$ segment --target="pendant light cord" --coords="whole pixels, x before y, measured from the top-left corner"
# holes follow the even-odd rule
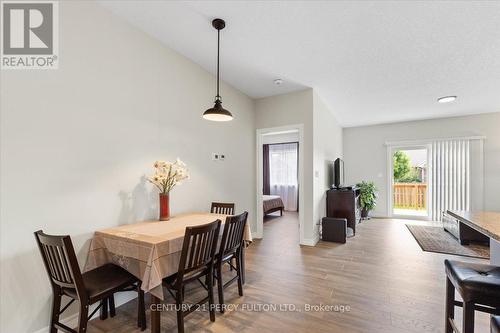
[[[217,53],[217,91],[216,100],[220,100],[221,98],[219,94],[219,67],[220,49],[220,31],[219,29],[217,30],[218,34],[217,39],[218,41],[217,46],[218,44]]]

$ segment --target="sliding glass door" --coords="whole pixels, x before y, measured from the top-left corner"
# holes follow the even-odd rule
[[[389,194],[388,211],[390,216],[399,217],[426,218],[435,221],[440,221],[443,213],[447,210],[469,210],[474,207],[473,199],[475,194],[475,207],[481,207],[482,199],[482,141],[476,140],[475,147],[468,138],[458,139],[438,139],[420,143],[402,145],[391,143],[388,147],[388,163],[390,167],[388,183]],[[475,170],[476,183],[471,182],[471,170]],[[477,156],[476,160],[470,157]]]
[[[428,182],[429,178],[428,159],[428,148],[424,146],[422,147],[397,147],[393,149],[392,158],[392,216],[423,217],[427,218],[429,215],[428,203],[429,191]]]

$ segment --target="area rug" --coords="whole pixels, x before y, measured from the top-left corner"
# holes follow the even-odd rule
[[[419,244],[423,251],[432,252],[443,253],[462,256],[486,259],[489,259],[489,246],[478,244],[462,245],[450,234],[441,227],[414,225],[407,224],[406,226]]]

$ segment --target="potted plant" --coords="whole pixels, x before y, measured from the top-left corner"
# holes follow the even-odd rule
[[[374,209],[376,207],[377,189],[374,182],[369,182],[363,181],[356,186],[360,188],[360,205],[362,210],[361,215],[362,218],[367,218],[369,211]]]
[[[175,162],[156,161],[153,166],[155,169],[155,174],[147,179],[160,190],[159,196],[160,208],[159,217],[160,221],[167,221],[170,217],[169,194],[175,185],[180,184],[184,180],[190,178],[185,164],[178,158]]]

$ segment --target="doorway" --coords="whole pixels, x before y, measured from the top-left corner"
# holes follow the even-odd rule
[[[396,217],[407,217],[424,219],[428,219],[430,211],[429,206],[429,195],[430,191],[429,186],[429,147],[425,146],[396,147],[392,147],[390,154],[391,161],[390,178],[390,215]]]
[[[304,240],[303,229],[303,211],[299,208],[303,206],[303,189],[301,185],[303,181],[303,124],[278,127],[258,129],[256,137],[257,145],[256,154],[256,169],[257,175],[256,198],[257,226],[256,238],[264,238],[264,217],[268,222],[273,221],[284,224],[289,227],[287,221],[295,220],[297,227],[297,239],[299,244]],[[278,201],[281,201],[282,209],[279,209]]]

